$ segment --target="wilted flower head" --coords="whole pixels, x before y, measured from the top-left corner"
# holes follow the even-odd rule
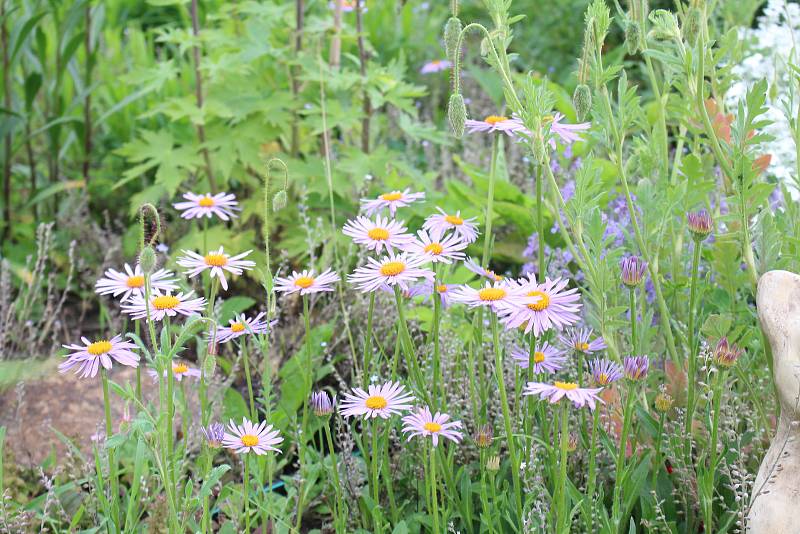
[[[474,439],[477,447],[483,449],[487,448],[491,446],[494,438],[493,428],[491,424],[487,423],[479,427],[475,435]]]
[[[687,221],[689,229],[696,241],[701,241],[707,237],[713,230],[713,221],[709,213],[705,210],[701,210],[697,212],[691,212],[687,214]]]
[[[729,367],[733,366],[742,354],[743,352],[741,348],[734,344],[730,344],[727,337],[722,337],[717,344],[713,352],[714,361],[719,365],[725,367]]]
[[[334,394],[333,400],[326,391],[322,390],[312,393],[309,405],[310,404],[315,415],[319,417],[327,416],[334,412],[335,396]]]
[[[491,472],[497,472],[500,467],[500,459],[499,455],[494,455],[487,459],[486,465],[486,469]]]
[[[631,380],[639,380],[646,377],[649,367],[649,358],[645,355],[640,356],[633,356],[625,357],[623,363],[625,377]]]
[[[225,429],[223,424],[219,423],[212,423],[207,427],[203,427],[201,430],[209,448],[216,449],[222,447],[222,442],[225,436]]]
[[[579,439],[577,433],[569,433],[568,439],[567,450],[571,453],[576,451],[579,443]]]
[[[668,412],[671,408],[674,402],[673,397],[666,392],[662,387],[661,389],[655,398],[655,407],[658,412],[664,413]]]
[[[647,267],[647,262],[637,256],[630,256],[622,259],[620,263],[621,275],[622,282],[629,287],[634,287],[638,285],[643,281]]]

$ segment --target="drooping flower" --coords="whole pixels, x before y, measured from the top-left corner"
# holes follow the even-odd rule
[[[589,354],[605,349],[607,347],[603,338],[599,336],[592,340],[591,338],[593,331],[589,328],[575,328],[573,329],[567,329],[559,338],[560,342],[565,346],[578,353]]]
[[[392,415],[399,415],[412,408],[413,396],[405,390],[404,386],[398,382],[387,382],[381,385],[370,384],[367,391],[357,387],[352,389],[352,394],[344,392],[343,399],[339,405],[339,412],[343,417],[364,416],[365,419],[379,417],[387,419]]]
[[[412,193],[410,189],[407,188],[402,191],[396,190],[379,195],[376,199],[361,198],[361,209],[367,216],[371,216],[379,212],[384,208],[388,208],[391,216],[394,217],[398,208],[407,206],[418,200],[425,199],[425,192],[416,192]]]
[[[533,371],[535,374],[546,373],[554,373],[562,368],[567,358],[562,356],[560,351],[545,341],[541,346],[535,348],[533,356]],[[514,346],[510,352],[511,356],[519,367],[523,369],[528,369],[530,364],[531,356],[529,350]]]
[[[556,381],[552,384],[533,382],[528,382],[523,391],[523,395],[537,395],[541,398],[547,400],[551,403],[555,403],[565,397],[573,403],[575,407],[580,408],[588,406],[590,410],[594,410],[597,402],[603,403],[598,394],[603,388],[580,388],[576,383]]]
[[[320,274],[315,276],[314,270],[305,270],[300,273],[293,271],[292,275],[288,277],[276,277],[275,282],[274,291],[289,293],[289,294],[298,292],[302,295],[311,294],[321,292],[329,292],[333,291],[332,285],[336,283],[339,279],[338,274],[329,268]]]
[[[691,212],[687,214],[687,223],[690,231],[696,241],[703,241],[713,230],[713,221],[707,210],[701,210],[697,212]]]
[[[276,446],[284,440],[279,434],[279,430],[273,430],[273,425],[267,425],[266,420],[256,425],[244,417],[241,425],[236,425],[233,420],[230,420],[228,427],[229,432],[225,432],[224,437],[222,442],[224,447],[234,450],[237,454],[253,452],[258,455],[266,454],[268,451],[281,452]]]
[[[623,359],[623,367],[626,378],[633,380],[639,380],[647,376],[649,365],[649,358],[645,355],[640,356],[628,356]]]
[[[359,216],[354,220],[349,220],[342,229],[343,233],[352,238],[355,243],[363,246],[368,250],[378,253],[384,250],[388,253],[398,249],[402,249],[414,240],[413,235],[409,234],[403,222],[388,219],[379,215],[374,221],[364,216]]]
[[[244,335],[253,334],[265,334],[278,320],[274,320],[269,323],[262,321],[265,313],[261,312],[254,317],[248,318],[242,314],[230,320],[229,326],[216,328],[216,341],[219,343],[224,343]],[[213,337],[213,331],[209,334]]]
[[[559,138],[563,144],[568,146],[577,141],[583,140],[577,132],[588,130],[591,126],[591,123],[587,122],[575,124],[567,124],[560,122],[565,118],[563,114],[557,112],[552,117],[550,124],[550,131],[551,135],[549,141],[551,148],[556,149],[556,144],[555,137]]]
[[[733,366],[743,353],[743,350],[735,344],[731,344],[726,337],[722,337],[718,342],[714,349],[713,354],[714,361],[719,365],[723,367],[729,367]]]
[[[593,383],[603,386],[608,385],[622,378],[623,376],[623,368],[616,362],[606,359],[595,359],[589,362],[589,370],[592,376]]]
[[[434,263],[443,263],[450,264],[454,260],[458,261],[464,259],[464,253],[462,252],[469,244],[463,241],[457,234],[452,234],[435,238],[431,237],[426,230],[421,230],[416,234],[419,237],[405,247],[406,251],[417,254]]]
[[[107,370],[112,369],[112,359],[120,364],[132,367],[138,367],[139,356],[131,350],[138,348],[134,343],[123,341],[119,334],[109,339],[103,339],[93,342],[85,337],[81,337],[82,345],[74,344],[62,346],[73,352],[65,356],[67,358],[58,367],[60,373],[64,373],[76,366],[76,372],[81,378],[96,377],[100,364]]]
[[[424,258],[403,252],[397,255],[390,253],[379,260],[368,258],[368,264],[358,268],[348,277],[348,281],[354,285],[363,292],[372,292],[386,285],[393,287],[396,285],[405,290],[409,289],[409,285],[422,278],[432,281],[435,275],[433,271],[422,266],[427,262]]]
[[[192,298],[194,291],[186,293],[180,292],[174,296],[169,291],[164,293],[155,292],[150,296],[149,311],[150,319],[154,321],[161,321],[165,316],[173,317],[179,314],[186,316],[197,315],[202,311],[206,304],[205,298]],[[134,319],[147,319],[147,306],[143,295],[135,295],[126,303],[121,306],[123,313],[129,314]]]
[[[129,300],[132,295],[143,295],[145,290],[145,277],[140,265],[136,264],[132,270],[129,264],[124,263],[124,273],[110,268],[105,271],[104,277],[97,280],[95,286],[96,293],[103,295],[111,294],[114,298],[122,294],[121,302]],[[178,289],[177,280],[172,278],[174,274],[166,269],[160,269],[150,274],[150,286],[152,290],[165,291]]]
[[[189,367],[187,364],[179,361],[172,361],[172,368],[173,376],[176,381],[181,382],[184,377],[199,379],[201,376],[201,371],[198,369]],[[154,380],[158,380],[158,372],[154,369],[148,369],[148,373]],[[163,377],[167,377],[166,370],[162,374]]]
[[[214,422],[208,425],[208,427],[202,427],[201,430],[209,448],[216,449],[221,448],[225,433],[225,428],[223,424]]]
[[[187,219],[200,218],[204,216],[210,218],[214,215],[218,217],[223,221],[227,221],[238,216],[233,212],[240,210],[238,203],[235,199],[235,195],[222,192],[212,195],[209,193],[199,195],[189,192],[182,195],[187,201],[173,204],[174,208],[182,212],[181,217]]]
[[[461,217],[460,209],[455,215],[447,213],[437,206],[438,214],[433,214],[427,217],[423,225],[423,229],[427,230],[433,239],[441,239],[445,232],[451,230],[468,244],[476,241],[479,233],[477,229],[476,218],[471,218],[465,219]]]
[[[523,307],[527,304],[536,300],[532,298],[527,298],[523,292],[517,287],[510,286],[505,282],[499,282],[491,283],[486,281],[484,287],[476,289],[466,285],[458,286],[453,292],[451,297],[453,301],[463,303],[467,305],[471,308],[482,306],[489,307],[497,313],[504,312],[512,312]]]
[[[323,390],[312,392],[312,394],[309,403],[315,415],[319,417],[327,416],[333,413],[336,400],[335,394],[332,399],[327,392]]]
[[[435,73],[447,70],[452,67],[452,63],[448,60],[440,60],[432,60],[424,64],[420,69],[420,74],[428,74]]]
[[[430,436],[434,447],[438,446],[439,437],[445,438],[457,443],[463,438],[463,434],[458,429],[462,429],[462,423],[459,421],[450,421],[450,417],[448,414],[439,412],[432,414],[428,406],[419,408],[415,413],[407,415],[402,418],[404,425],[402,429],[404,433],[409,434],[408,441],[417,436],[421,436],[425,437]]]
[[[464,266],[469,270],[480,276],[484,277],[494,282],[498,282],[504,280],[504,277],[487,268],[480,266],[476,261],[471,258],[467,258],[464,262]]]
[[[466,119],[465,126],[468,130],[468,133],[485,132],[502,132],[513,137],[516,133],[527,131],[521,120],[515,117],[511,118],[495,115],[490,115],[481,120]]]
[[[558,278],[552,280],[546,277],[544,283],[537,283],[535,275],[529,272],[527,279],[513,280],[508,281],[508,286],[514,291],[529,298],[529,303],[522,307],[507,308],[502,312],[504,324],[511,330],[526,325],[524,330],[526,334],[532,330],[537,337],[551,328],[559,329],[576,323],[579,319],[578,313],[581,308],[580,297],[577,288],[565,289],[569,280]]]
[[[212,278],[216,276],[224,290],[228,289],[227,280],[225,276],[226,271],[234,275],[241,275],[243,271],[252,269],[255,265],[254,261],[241,259],[252,253],[252,249],[234,256],[227,255],[221,245],[218,250],[210,252],[204,256],[188,250],[183,250],[185,255],[177,260],[177,265],[190,269],[184,273],[190,277],[194,277],[206,270],[210,269],[210,277]]]
[[[637,256],[630,256],[622,259],[620,263],[621,279],[624,284],[629,287],[635,287],[643,281],[648,264],[644,260]]]

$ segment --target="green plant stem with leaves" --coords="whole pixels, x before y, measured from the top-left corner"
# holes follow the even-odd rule
[[[118,485],[119,481],[117,473],[117,464],[115,458],[115,452],[113,448],[106,446],[109,467],[110,489],[111,520],[117,533],[121,532],[119,512],[119,492]],[[107,370],[101,367],[101,376],[103,395],[105,422],[106,441],[108,441],[113,434],[113,430],[111,412]]]
[[[621,528],[623,519],[622,515],[624,512],[622,490],[625,477],[626,463],[626,454],[632,419],[632,414],[635,396],[634,382],[631,379],[628,384],[623,414],[623,420],[616,460],[616,476],[614,484],[613,497],[613,518],[618,528]]]
[[[431,443],[429,451],[430,460],[429,471],[429,475],[426,479],[427,484],[429,487],[431,497],[433,526],[433,532],[440,532],[439,521],[438,493],[437,488],[437,484],[436,447]]]
[[[312,371],[312,358],[310,317],[309,302],[309,297],[303,294],[303,318],[305,330],[305,345],[302,374],[303,374],[304,396],[302,410],[302,420],[300,430],[300,436],[298,442],[298,449],[301,475],[297,509],[297,515],[295,528],[299,532],[301,527],[304,507],[305,493],[305,487],[303,475],[303,470],[307,469],[306,458],[306,450],[307,442],[306,438],[308,425],[308,394],[313,384]]]
[[[687,326],[687,332],[689,348],[687,371],[687,411],[685,419],[684,436],[684,454],[686,465],[691,465],[692,434],[695,408],[697,361],[697,355],[695,335],[695,326],[694,322],[696,310],[697,287],[699,266],[702,247],[700,240],[695,238],[690,281],[690,293]]]
[[[560,421],[561,425],[560,440],[560,446],[559,473],[557,487],[556,511],[557,519],[556,532],[569,534],[570,510],[567,503],[567,470],[569,438],[568,426],[569,420],[569,401],[562,398],[560,402]]]

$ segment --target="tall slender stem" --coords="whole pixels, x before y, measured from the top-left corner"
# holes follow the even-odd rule
[[[688,325],[688,330],[687,334],[689,346],[688,364],[687,411],[684,432],[685,437],[684,446],[684,455],[687,467],[691,465],[691,449],[692,439],[691,435],[692,431],[695,407],[696,383],[697,355],[695,348],[696,343],[694,329],[696,300],[697,296],[697,283],[701,250],[701,243],[695,239],[690,282],[690,294],[687,327]]]
[[[297,508],[296,529],[299,533],[301,528],[304,504],[305,490],[304,488],[305,484],[303,471],[306,467],[306,436],[308,424],[308,394],[313,383],[311,363],[311,334],[309,304],[309,297],[303,294],[303,315],[305,331],[305,352],[303,360],[303,377],[304,391],[302,413],[302,419],[298,444],[298,448],[300,464],[300,484]]]
[[[482,260],[482,267],[487,267],[490,257],[492,237],[493,210],[494,192],[496,176],[496,169],[499,146],[499,134],[495,134],[493,137],[488,188],[485,221],[485,229],[484,244]]]
[[[250,417],[253,422],[257,421],[257,415],[252,384],[249,364],[248,341],[247,336],[243,336],[241,344],[242,359],[244,367],[246,382],[248,392]]]
[[[637,311],[636,300],[635,287],[629,287],[629,304],[630,314],[631,336],[631,350],[632,354],[636,354],[638,345],[637,340]]]
[[[112,521],[116,532],[120,533],[119,502],[119,496],[117,470],[117,465],[115,459],[115,452],[113,448],[107,448],[107,452],[109,468],[111,508]],[[111,413],[107,370],[101,367],[101,377],[103,394],[105,422],[106,440],[109,440],[113,432]]]
[[[248,454],[244,454],[242,455],[244,466],[243,491],[244,508],[245,530],[246,534],[250,534],[250,524],[249,501],[249,469]]]
[[[441,532],[439,528],[439,521],[438,498],[437,485],[436,462],[436,447],[431,443],[430,450],[430,476],[433,522],[434,532]]]
[[[369,383],[372,364],[372,346],[373,324],[373,320],[375,301],[375,292],[370,292],[366,333],[364,342],[363,369],[363,386],[366,387]]]
[[[543,197],[543,186],[542,171],[539,165],[535,166],[536,178],[536,189],[537,223],[538,255],[538,269],[536,274],[537,278],[540,282],[544,280],[545,276],[545,262],[544,239],[544,220]]]
[[[565,399],[561,399],[561,424],[560,447],[560,454],[557,509],[557,527],[556,532],[560,534],[568,531],[568,523],[570,515],[570,511],[567,506],[567,469],[569,440],[568,427],[568,414],[569,402]]]
[[[372,442],[370,467],[372,472],[371,484],[373,504],[376,508],[374,516],[376,531],[380,531],[380,507],[379,474],[380,455],[378,445],[378,436],[377,421],[373,420],[371,426],[371,434]]]
[[[339,475],[337,457],[335,452],[334,445],[330,428],[330,420],[327,420],[323,426],[331,460],[331,468],[334,487],[335,499],[335,505],[334,509],[335,523],[335,528],[344,528],[343,506],[344,502],[342,495],[342,490]]]
[[[432,337],[433,339],[433,377],[432,398],[435,406],[439,408],[439,396],[440,392],[444,397],[444,388],[441,382],[440,328],[441,318],[441,298],[437,290],[437,286],[440,282],[437,277],[434,281],[432,296],[434,308],[433,327]],[[445,402],[442,397],[441,402]]]
[[[199,35],[200,31],[198,13],[198,0],[191,0],[190,11],[194,41],[192,48],[195,83],[195,98],[198,109],[202,110],[204,106],[203,84],[203,80],[200,68],[200,52]],[[206,141],[205,130],[202,123],[197,123],[196,127],[198,138],[200,143],[210,189],[212,194],[217,192],[217,188],[210,156],[208,149],[205,145]]]

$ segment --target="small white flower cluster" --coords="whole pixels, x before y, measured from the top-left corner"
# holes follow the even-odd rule
[[[792,75],[789,63],[798,63],[799,50],[795,50],[793,45],[800,42],[800,5],[779,0],[770,0],[758,22],[758,28],[740,28],[739,35],[749,53],[743,61],[731,70],[738,80],[733,83],[726,95],[726,103],[729,109],[734,109],[738,102],[745,97],[747,90],[757,81],[765,79],[770,83],[767,99],[768,110],[764,117],[772,123],[764,128],[764,133],[771,135],[774,139],[763,144],[764,151],[772,155],[768,171],[787,186],[794,198],[800,197],[794,175],[796,171],[796,155],[795,144],[791,136],[788,119],[785,111],[787,103],[791,102]],[[792,107],[796,110],[796,95]]]

